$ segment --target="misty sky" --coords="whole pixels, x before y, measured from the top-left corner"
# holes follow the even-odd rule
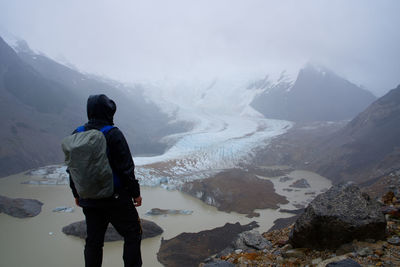
[[[316,62],[330,68],[355,83],[362,85],[379,96],[400,83],[400,0],[354,0],[316,1],[218,0],[140,0],[114,0],[110,1],[88,0],[0,0],[0,31],[11,33],[26,40],[34,50],[40,51],[55,59],[68,61],[83,71],[94,73],[129,82],[146,80],[173,79],[207,79],[217,77],[228,79],[239,76],[247,77],[264,76],[270,72],[279,72],[285,69],[292,73],[309,61]]]

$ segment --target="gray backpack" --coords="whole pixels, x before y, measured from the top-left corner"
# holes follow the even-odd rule
[[[95,199],[107,198],[112,196],[114,192],[114,188],[113,173],[108,160],[107,153],[107,144],[105,134],[114,127],[112,126],[104,126],[101,130],[93,129],[86,131],[84,125],[77,128],[75,133],[63,139],[62,144],[62,148],[65,155],[65,161],[78,194],[80,198]]]

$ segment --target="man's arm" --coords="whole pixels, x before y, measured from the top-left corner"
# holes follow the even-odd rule
[[[117,174],[120,179],[121,183],[128,191],[134,200],[136,206],[140,206],[142,201],[140,193],[140,187],[137,179],[136,179],[134,171],[135,167],[129,147],[123,134],[118,128],[113,128],[109,133],[109,140],[108,144],[110,165]]]

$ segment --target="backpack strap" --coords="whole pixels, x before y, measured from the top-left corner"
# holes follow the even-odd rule
[[[86,130],[84,125],[80,126],[76,129],[76,132],[84,132]]]
[[[103,127],[99,130],[104,134],[104,135],[108,133],[111,129],[115,128],[114,126],[108,125]]]
[[[100,130],[104,135],[108,133],[111,129],[115,128],[114,126],[108,125],[107,126],[103,126]],[[83,126],[78,126],[80,127],[76,128],[76,132],[82,132],[86,131],[86,129],[84,125],[81,125]]]

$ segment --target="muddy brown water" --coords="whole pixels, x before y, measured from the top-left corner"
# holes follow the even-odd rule
[[[80,208],[75,208],[74,213],[56,213],[51,210],[59,206],[74,206],[72,195],[68,186],[64,185],[53,186],[45,185],[40,186],[20,184],[30,178],[22,174],[19,174],[0,179],[0,195],[16,198],[32,198],[43,202],[42,211],[38,216],[31,218],[19,219],[0,213],[0,266],[15,267],[25,266],[38,267],[51,267],[55,266],[64,267],[83,266],[83,254],[84,240],[63,234],[61,228],[71,223],[85,218]],[[158,237],[142,240],[142,254],[144,266],[163,266],[157,261],[156,254],[160,246],[161,238],[170,239],[183,232],[197,232],[221,226],[228,222],[246,224],[254,220],[260,224],[259,231],[263,232],[269,229],[277,218],[289,217],[293,215],[269,209],[256,211],[260,213],[260,217],[250,219],[241,214],[221,212],[214,207],[205,204],[197,199],[177,191],[168,191],[164,189],[155,187],[142,187],[143,205],[138,210],[141,217],[155,222],[164,229],[164,233]],[[123,241],[104,243],[103,267],[123,266],[122,257]],[[173,209],[181,209],[192,210],[193,214],[187,215],[148,216],[144,214],[152,208]],[[324,178],[308,172],[300,172],[292,176],[312,176],[314,180],[321,180],[317,187],[330,187],[330,182]],[[309,195],[304,195],[304,199],[309,198]]]

